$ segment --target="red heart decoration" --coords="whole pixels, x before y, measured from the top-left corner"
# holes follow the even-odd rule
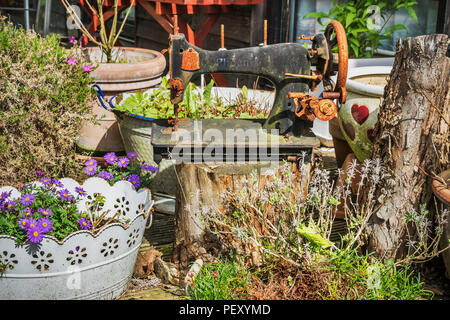
[[[355,103],[355,104],[352,105],[351,110],[352,115],[356,122],[361,125],[361,124],[365,122],[369,115],[369,110],[367,106],[363,105],[361,105],[361,106]]]

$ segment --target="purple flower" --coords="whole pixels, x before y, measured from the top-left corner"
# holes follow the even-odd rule
[[[59,180],[55,178],[53,178],[52,181],[52,183],[56,186],[61,188],[64,187],[60,180]]]
[[[128,179],[127,181],[129,181],[136,189],[138,188],[140,184],[140,180],[139,176],[135,174],[131,174]]]
[[[44,173],[40,170],[36,170],[36,175],[38,176],[42,176],[43,174]]]
[[[52,216],[53,214],[53,213],[49,208],[43,209],[45,208],[39,208],[38,211],[41,215],[45,216],[49,217],[47,216]]]
[[[91,224],[87,219],[83,218],[82,218],[77,221],[82,229],[87,230],[91,228]]]
[[[131,152],[127,154],[127,157],[130,159],[135,159],[139,156],[137,152]]]
[[[97,171],[97,166],[87,166],[86,165],[85,170],[86,175],[91,176],[95,175],[95,174]]]
[[[83,188],[79,187],[76,187],[75,190],[78,195],[82,197],[86,196],[87,193],[86,192]]]
[[[69,191],[67,189],[63,189],[63,190],[58,191],[58,193],[63,200],[72,200],[73,198]]]
[[[111,153],[107,153],[104,157],[105,161],[109,164],[113,164],[116,163],[118,159],[117,158],[116,154],[113,152],[109,152]]]
[[[98,177],[108,181],[111,181],[114,177],[115,176],[111,173],[106,171],[103,171],[99,172],[99,173]]]
[[[31,242],[35,243],[39,243],[42,241],[44,234],[42,230],[39,226],[31,227],[31,225],[28,229],[27,236],[28,234],[28,240]]]
[[[127,180],[127,176],[126,175],[122,175],[120,178],[120,180],[126,181]]]
[[[42,184],[43,184],[47,186],[49,186],[51,183],[51,179],[49,178],[44,177],[39,180]]]
[[[94,66],[88,65],[83,65],[83,72],[89,72],[93,70],[94,68]]]
[[[26,218],[22,218],[20,219],[19,220],[19,227],[23,230],[29,229],[28,228],[30,220]]]
[[[2,192],[0,195],[0,204],[2,203],[10,196],[11,192],[11,191],[9,192]]]
[[[94,159],[93,158],[89,159],[88,162],[87,160],[85,164],[86,168],[88,166],[97,166],[97,161]]]
[[[22,205],[27,206],[31,204],[35,199],[34,195],[29,193],[27,194],[22,195],[21,200],[20,200],[22,204]]]
[[[32,218],[28,218],[28,223],[27,228],[31,228],[38,227],[38,224],[36,220]]]
[[[10,212],[14,210],[16,205],[16,201],[14,200],[10,200],[12,201],[7,201],[4,205],[5,209]]]
[[[118,159],[117,165],[122,168],[126,168],[130,161],[128,158],[124,157]]]
[[[29,184],[22,184],[17,188],[20,192],[21,191],[26,188],[30,186]]]
[[[71,36],[69,43],[70,41],[70,43],[74,43],[76,39],[75,36]]]
[[[142,170],[147,171],[151,171],[149,172],[154,173],[159,170],[158,169],[158,168],[151,165],[145,164],[144,163],[141,167]]]
[[[23,211],[25,217],[27,218],[32,216],[33,214],[33,212],[31,208],[25,208]]]
[[[45,233],[50,231],[52,229],[53,225],[52,221],[48,218],[44,218],[46,217],[39,219],[38,224],[38,225],[41,229],[41,231]]]
[[[78,64],[78,60],[77,59],[69,58],[67,62],[67,64],[72,65],[74,66]]]

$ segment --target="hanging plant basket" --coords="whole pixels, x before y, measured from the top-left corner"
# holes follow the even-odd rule
[[[114,299],[121,295],[126,289],[132,274],[139,247],[150,215],[153,203],[149,189],[135,190],[130,182],[120,181],[111,186],[103,179],[95,177],[87,179],[82,186],[72,179],[66,178],[60,180],[73,195],[76,187],[82,187],[87,193],[85,199],[77,203],[78,210],[85,211],[88,205],[88,201],[94,197],[94,193],[100,193],[106,198],[100,213],[107,211],[106,218],[112,217],[118,210],[121,223],[109,223],[94,234],[89,230],[83,230],[72,233],[59,242],[55,237],[45,235],[41,243],[36,244],[32,243],[18,244],[15,237],[0,234],[0,265],[2,269],[0,280],[0,299]],[[19,197],[20,192],[13,187],[1,187],[0,192],[12,190],[11,198]]]

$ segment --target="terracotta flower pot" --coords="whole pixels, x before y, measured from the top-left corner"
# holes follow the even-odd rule
[[[109,99],[115,95],[124,92],[149,88],[157,86],[161,83],[162,76],[166,66],[166,62],[164,56],[159,52],[153,50],[127,47],[123,53],[124,59],[131,62],[123,63],[101,63],[91,74],[95,79],[95,83],[99,86],[105,95],[105,99]],[[119,131],[117,122],[113,113],[103,108],[98,101],[92,107],[93,113],[98,116],[100,125],[95,125],[86,121],[82,126],[80,133],[80,137],[77,143],[78,147],[84,150],[102,152],[120,152],[125,150]],[[94,48],[88,48],[88,54],[92,61],[101,61],[101,50],[96,47]]]

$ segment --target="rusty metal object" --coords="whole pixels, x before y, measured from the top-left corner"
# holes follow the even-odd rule
[[[187,71],[195,71],[200,69],[199,54],[192,48],[190,48],[183,52],[182,59],[181,69]]]
[[[321,120],[326,121],[333,119],[336,115],[338,110],[335,104],[332,100],[319,98],[312,95],[307,94],[299,92],[288,92],[288,98],[294,100],[295,108],[294,114],[301,119],[309,121],[313,121],[316,117]],[[299,111],[299,106],[301,108]]]
[[[334,20],[329,23],[326,28],[324,33],[328,43],[329,44],[329,53],[336,44],[338,48],[338,72],[336,85],[333,92],[340,92],[339,102],[343,104],[346,100],[346,93],[345,89],[347,77],[348,67],[348,46],[347,39],[344,28],[340,22]],[[330,57],[331,63],[328,64],[327,68],[331,70],[333,63],[333,56],[331,53]],[[334,33],[336,35],[334,39],[331,38]],[[344,91],[341,89],[344,88]],[[328,70],[324,71],[327,72]]]
[[[303,34],[299,37],[297,38],[303,40],[308,40],[312,41],[314,38],[314,36],[308,37],[307,37]]]

